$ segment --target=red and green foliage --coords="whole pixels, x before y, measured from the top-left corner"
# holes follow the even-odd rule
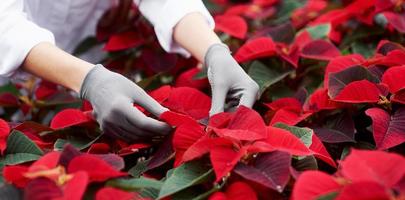
[[[208,117],[211,102],[209,85],[204,70],[199,69],[196,61],[165,53],[159,46],[151,27],[135,7],[130,8],[127,19],[118,21],[111,26],[102,18],[95,38],[89,38],[78,47],[75,53],[80,54],[97,44],[103,44],[106,54],[103,64],[112,70],[122,73],[149,92],[152,97],[171,110],[162,114],[159,119],[173,126],[173,133],[165,138],[157,138],[141,143],[129,143],[104,136],[91,115],[91,104],[81,101],[70,92],[49,82],[32,79],[0,86],[0,198],[19,199],[168,199],[253,200],[257,199],[332,200],[362,199],[395,200],[405,199],[405,50],[405,1],[398,0],[205,0],[217,23],[215,30],[232,51],[245,70],[260,85],[260,98],[252,108],[226,106],[230,111]],[[134,104],[134,108],[148,114],[141,106]]]

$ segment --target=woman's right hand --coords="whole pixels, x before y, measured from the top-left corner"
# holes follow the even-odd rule
[[[90,70],[83,81],[80,91],[80,97],[89,101],[93,107],[93,114],[103,131],[107,134],[114,137],[122,139],[129,142],[144,140],[157,136],[167,135],[170,131],[171,127],[165,123],[144,115],[143,113],[133,106],[133,102],[141,106],[157,117],[169,109],[162,106],[151,97],[141,88],[125,77],[117,73],[112,72],[108,70],[101,65],[97,65]]]

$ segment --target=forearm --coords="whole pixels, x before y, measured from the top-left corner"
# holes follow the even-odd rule
[[[209,26],[206,20],[202,14],[195,12],[196,13],[191,13],[182,18],[174,28],[174,40],[187,50],[198,60],[202,63],[204,62],[204,57],[209,47],[213,44],[218,43],[222,43],[218,37],[215,33]]]
[[[66,87],[74,91],[79,92],[82,83],[86,75],[89,71],[94,65],[73,56],[65,52],[52,44],[44,42],[37,45],[33,48],[31,50],[27,56],[22,66],[23,69],[39,77],[55,83]]]

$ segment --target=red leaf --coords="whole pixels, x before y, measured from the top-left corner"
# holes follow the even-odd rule
[[[233,113],[226,112],[222,112],[214,115],[209,118],[208,126],[211,127],[219,128],[223,128],[227,127],[230,121],[233,116]]]
[[[218,136],[232,138],[238,140],[244,140],[251,141],[266,138],[266,126],[263,120],[259,114],[255,111],[251,109],[244,106],[240,106],[235,113],[231,114],[225,114],[221,113],[213,116],[213,120],[211,118],[209,124],[220,127],[222,128],[211,127]]]
[[[124,156],[139,152],[140,149],[143,149],[148,148],[152,145],[150,144],[142,143],[138,143],[136,144],[132,144],[123,148],[119,150],[117,154],[120,156]]]
[[[124,32],[116,34],[110,37],[107,43],[104,47],[103,50],[108,51],[116,51],[128,49],[137,47],[143,44],[145,42],[144,41],[137,32],[131,31],[126,31],[128,32]]]
[[[263,139],[267,136],[265,134],[261,133],[260,134],[253,131],[247,130],[241,130],[223,129],[213,128],[214,132],[219,136],[221,137],[230,138],[241,141],[251,141]]]
[[[94,122],[93,121],[90,117],[80,110],[76,109],[72,109],[71,108],[63,110],[55,115],[51,122],[50,127],[54,129],[61,129],[77,125],[82,125],[87,123]]]
[[[4,92],[0,94],[0,105],[5,106],[9,106],[18,107],[20,105],[18,97],[12,93],[8,92]]]
[[[405,88],[405,66],[400,66],[396,67],[392,67],[385,71],[382,78],[382,82],[388,85],[389,90],[391,93],[395,93],[404,88]]]
[[[103,160],[93,155],[87,154],[82,154],[72,159],[69,164],[68,169],[68,173],[72,173],[80,171],[85,171],[88,175],[91,182],[102,182],[107,180],[111,178],[119,177],[127,175],[127,173],[118,171],[108,164]]]
[[[188,148],[184,153],[182,157],[181,162],[182,163],[193,160],[200,157],[209,152],[212,146],[214,146],[216,140],[227,140],[223,138],[217,138],[213,139],[206,137],[202,137]]]
[[[95,143],[91,145],[87,151],[87,153],[96,154],[105,154],[110,152],[110,146],[108,144],[104,143]]]
[[[73,174],[73,178],[68,181],[64,186],[63,188],[64,198],[62,199],[69,200],[81,200],[85,192],[89,181],[89,177],[88,176],[85,172],[81,171],[80,171]]]
[[[379,108],[371,108],[366,110],[366,114],[371,117],[373,122],[372,126],[374,139],[378,149],[382,150],[391,148],[405,142],[405,125],[403,124],[405,119],[405,108],[400,108],[391,116],[385,111]]]
[[[216,29],[235,37],[240,39],[244,39],[246,36],[247,31],[248,27],[246,22],[242,17],[235,15],[221,15],[215,17],[215,21]]]
[[[177,166],[181,164],[183,155],[186,150],[192,145],[205,135],[205,133],[202,127],[198,124],[194,123],[189,123],[191,124],[185,124],[178,127],[177,128],[174,134],[173,141],[173,149],[174,147],[176,153],[175,158],[175,166]]]
[[[405,90],[399,90],[399,91],[392,95],[391,94],[390,101],[393,102],[403,104],[405,104]]]
[[[166,111],[160,115],[160,119],[166,122],[172,126],[179,126],[183,124],[193,123],[197,123],[193,118],[189,117],[189,116],[174,112],[170,111]]]
[[[316,157],[322,160],[330,165],[335,168],[337,168],[337,166],[335,162],[330,155],[321,141],[314,133],[312,136],[312,142],[310,147],[308,148],[314,153],[315,157]]]
[[[302,108],[302,106],[298,99],[290,97],[285,97],[287,98],[281,98],[274,101],[270,103],[265,103],[266,106],[271,109],[275,111],[282,109],[286,109],[295,111],[300,112]]]
[[[354,81],[350,83],[339,92],[337,96],[333,99],[335,101],[347,103],[376,103],[379,101],[380,97],[380,91],[376,84],[373,83],[367,80],[362,80],[360,81]]]
[[[26,186],[29,181],[30,180],[23,175],[27,172],[28,172],[28,167],[22,166],[18,166],[6,166],[3,168],[3,172],[2,174],[6,182],[16,185],[18,187],[22,188]]]
[[[388,55],[388,53],[392,51],[397,50],[405,51],[405,49],[401,44],[393,42],[386,40],[381,40],[378,44],[376,50],[376,54]]]
[[[247,42],[242,46],[238,50],[235,55],[235,59],[239,62],[244,62],[252,60],[259,58],[268,57],[276,55],[276,46],[272,39],[268,37],[260,37],[251,40]]]
[[[319,171],[304,171],[299,177],[294,186],[292,194],[292,200],[311,200],[316,199],[320,196],[326,194],[330,192],[338,191],[342,188],[335,179],[331,176],[323,172]]]
[[[277,123],[283,123],[289,125],[295,125],[309,117],[313,113],[304,113],[292,111],[288,109],[281,109],[277,111],[276,111],[269,124],[271,126],[272,126]]]
[[[330,99],[328,95],[328,90],[324,88],[323,88],[316,90],[309,98],[308,102],[304,105],[304,110],[307,111],[313,111],[317,112],[321,110],[331,110],[336,109],[340,107],[343,107],[344,104],[332,101]]]
[[[38,178],[29,182],[25,188],[24,189],[24,199],[41,200],[45,200],[63,198],[63,192],[54,181],[51,180],[46,178]]]
[[[227,176],[227,175],[234,167],[241,158],[246,154],[246,150],[245,148],[235,149],[234,144],[232,141],[228,140],[216,140],[214,145],[211,146],[210,153],[210,158],[214,171],[216,175],[216,182],[218,182],[222,177]]]
[[[10,132],[10,128],[7,122],[2,119],[0,119],[0,152],[1,156],[3,154],[5,149],[6,149],[7,143],[7,139]]]
[[[157,101],[157,102],[162,103],[168,99],[171,93],[172,89],[172,87],[168,85],[165,85],[157,89],[150,92],[149,91],[149,95]]]
[[[227,188],[226,192],[226,196],[228,200],[257,200],[257,196],[254,190],[247,184],[243,182],[234,182]]]
[[[259,154],[255,161],[255,165],[238,164],[233,171],[248,180],[255,182],[272,189],[277,191],[281,193],[284,189],[288,182],[290,175],[291,156],[289,153],[278,151],[274,151],[274,152],[262,154]]]
[[[210,196],[208,200],[227,200],[226,194],[222,192],[216,192],[214,193]]]
[[[390,188],[397,184],[405,174],[405,158],[397,154],[380,151],[376,151],[360,150],[352,149],[351,153],[340,163],[341,169],[341,174],[346,178],[354,182],[367,181],[379,183],[383,185],[388,188]]]
[[[43,80],[39,83],[39,84],[38,88],[35,91],[35,95],[38,100],[43,100],[49,97],[57,92],[57,85],[53,83]]]
[[[337,200],[389,200],[391,199],[387,189],[383,186],[378,183],[374,182],[356,182],[351,184],[344,187],[341,191],[336,199]]]
[[[255,132],[256,134],[257,139],[264,138],[266,137],[266,126],[263,120],[259,114],[255,111],[252,109],[248,108],[244,106],[239,106],[237,110],[232,117],[227,127],[227,129],[234,130],[245,130]]]
[[[280,128],[272,127],[267,127],[268,137],[265,141],[268,144],[276,150],[287,152],[293,155],[310,155],[311,151],[305,146],[305,144],[294,135],[288,131]]]
[[[211,104],[211,100],[208,96],[201,92],[193,88],[183,87],[173,88],[169,97],[162,105],[172,110],[184,114],[188,115],[198,120],[203,118],[208,117],[209,111]]]
[[[192,68],[184,72],[177,77],[175,84],[176,87],[190,87],[195,88],[200,90],[203,89],[207,88],[209,85],[208,78],[198,79],[193,78],[201,71],[199,68],[195,67],[196,68]]]
[[[36,161],[30,166],[28,171],[30,172],[34,172],[38,171],[47,170],[55,168],[58,164],[60,157],[61,153],[59,152],[50,152],[42,157],[38,160]]]
[[[368,64],[375,64],[387,66],[397,66],[404,65],[405,63],[404,59],[403,58],[405,55],[405,53],[403,49],[395,49],[393,50],[388,52],[386,56],[384,57],[377,57],[377,55],[374,59],[370,59],[367,63]]]
[[[302,57],[311,59],[320,60],[330,60],[338,56],[340,56],[340,52],[338,48],[331,43],[324,40],[314,40],[303,47],[301,54]]]
[[[325,70],[324,83],[324,88],[326,88],[327,89],[329,81],[329,74],[331,73],[338,72],[353,66],[358,65],[364,62],[365,62],[365,60],[361,55],[357,54],[352,54],[350,55],[340,56],[332,59],[328,64]]]
[[[95,200],[109,200],[113,199],[122,200],[130,200],[134,199],[135,194],[131,192],[128,192],[111,187],[105,187],[97,191],[95,198]]]
[[[396,29],[397,31],[401,33],[405,33],[405,17],[402,12],[400,15],[400,13],[388,12],[383,12],[382,14],[384,15],[390,25]]]

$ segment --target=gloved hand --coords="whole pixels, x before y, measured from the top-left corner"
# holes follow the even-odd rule
[[[138,104],[154,115],[158,116],[169,109],[162,106],[152,98],[141,88],[131,81],[120,74],[109,71],[101,65],[97,65],[89,71],[82,84],[80,91],[80,98],[90,101],[93,107],[93,114],[104,133],[114,137],[122,139],[128,142],[137,141],[148,139],[154,136],[165,135],[169,133],[171,128],[165,123],[146,116],[132,105],[134,103]]]
[[[229,99],[239,99],[239,105],[243,105],[248,107],[252,107],[256,100],[258,95],[259,87],[257,83],[249,77],[241,67],[234,59],[231,55],[229,48],[224,44],[217,43],[209,47],[205,56],[205,67],[207,67],[207,74],[212,90],[212,103],[210,112],[210,116],[224,111],[225,101]]]

